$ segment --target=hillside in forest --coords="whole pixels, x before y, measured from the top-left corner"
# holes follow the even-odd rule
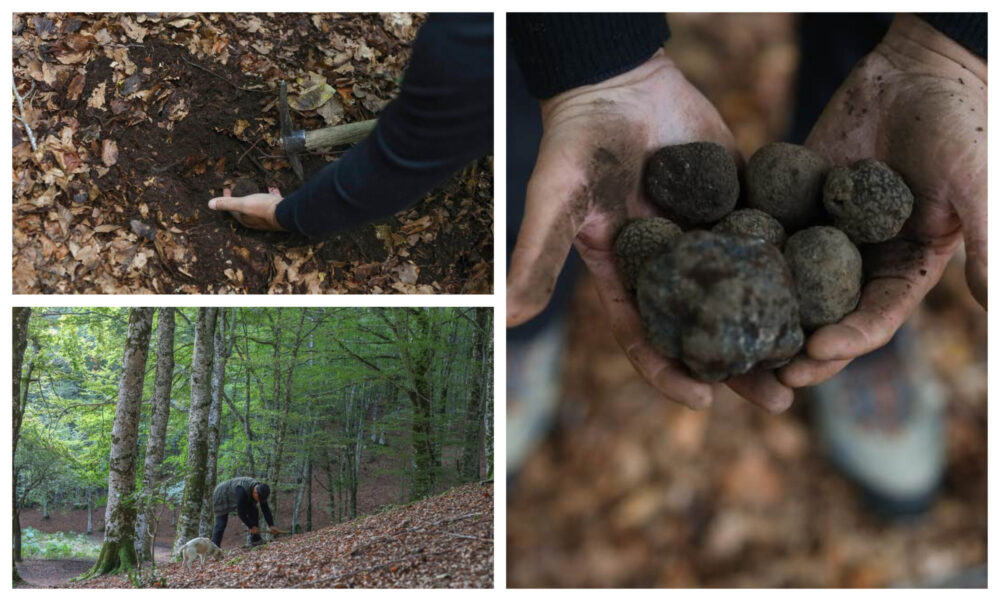
[[[147,567],[143,573],[144,586],[166,588],[402,588],[424,587],[445,588],[492,588],[494,582],[493,505],[493,484],[468,484],[436,496],[403,507],[389,507],[377,514],[304,534],[280,537],[266,545],[251,549],[241,547],[224,549],[225,557],[218,561],[195,562],[189,569],[179,562],[156,565],[155,572]],[[131,588],[135,585],[127,576],[113,575],[70,584],[68,588]]]

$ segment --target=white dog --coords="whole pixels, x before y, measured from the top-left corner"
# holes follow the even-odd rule
[[[201,558],[201,563],[204,564],[205,557],[208,556],[218,559],[222,559],[224,554],[222,550],[209,539],[204,537],[198,537],[187,542],[180,550],[182,559],[187,567],[197,558]]]

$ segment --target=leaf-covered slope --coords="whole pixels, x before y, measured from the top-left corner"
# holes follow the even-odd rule
[[[269,544],[255,549],[225,549],[225,558],[220,561],[197,562],[189,569],[177,562],[158,567],[167,588],[289,588],[338,587],[409,588],[413,587],[486,588],[493,586],[493,485],[468,484],[445,493],[404,507],[388,509],[378,514],[301,535],[281,537]],[[107,576],[70,585],[74,588],[115,588],[132,586],[125,576]],[[231,520],[230,527],[243,527],[235,520]]]

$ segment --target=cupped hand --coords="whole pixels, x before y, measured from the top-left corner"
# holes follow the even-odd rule
[[[229,211],[232,216],[243,226],[253,229],[271,231],[285,231],[275,219],[275,209],[282,199],[279,189],[275,187],[270,187],[267,193],[260,193],[239,197],[233,197],[231,188],[225,188],[221,197],[212,198],[208,204],[209,209]]]
[[[679,362],[663,358],[646,340],[636,305],[630,297],[616,267],[613,238],[626,219],[657,214],[644,194],[641,178],[645,160],[660,147],[695,141],[715,141],[735,152],[733,138],[718,112],[685,78],[661,49],[638,68],[599,83],[575,88],[542,102],[543,135],[535,168],[527,186],[525,215],[512,256],[507,285],[507,326],[512,327],[533,318],[546,306],[570,248],[574,244],[593,277],[616,339],[638,372],[664,396],[693,408],[705,408],[713,402],[713,386],[693,379]],[[740,394],[770,411],[780,411],[791,405],[792,390],[780,384],[772,371],[736,378],[728,384]]]
[[[836,374],[853,359],[886,344],[941,276],[960,243],[965,243],[967,284],[984,309],[987,304],[987,74],[986,63],[915,16],[900,15],[877,48],[857,65],[822,113],[805,144],[840,166],[871,156],[885,162],[902,175],[915,196],[914,211],[896,240],[863,248],[866,280],[857,309],[837,323],[817,330],[807,339],[805,353],[779,372],[781,380],[792,388],[816,384]]]

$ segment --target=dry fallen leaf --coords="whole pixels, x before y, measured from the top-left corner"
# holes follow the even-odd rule
[[[110,167],[116,164],[118,159],[118,150],[117,143],[113,140],[104,139],[102,143],[102,160],[106,166]]]
[[[87,104],[89,107],[97,109],[103,109],[105,101],[106,82],[102,82],[97,86],[95,87]]]

